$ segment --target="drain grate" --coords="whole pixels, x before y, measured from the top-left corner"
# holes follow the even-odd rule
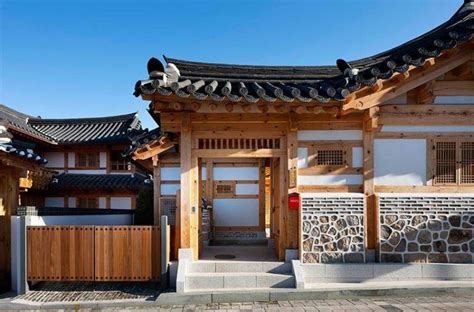
[[[235,255],[225,254],[219,254],[221,255],[216,255],[215,258],[218,259],[226,260],[235,259],[236,257]]]

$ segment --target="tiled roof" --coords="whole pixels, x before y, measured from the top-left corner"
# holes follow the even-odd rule
[[[79,144],[90,143],[94,144],[101,143],[129,142],[131,136],[141,131],[141,124],[136,113],[109,117],[91,118],[69,119],[47,119],[31,118],[28,122],[35,130],[46,135],[59,144]]]
[[[0,104],[0,122],[10,131],[16,135],[21,135],[22,137],[48,144],[95,144],[130,143],[130,137],[135,136],[143,131],[137,113],[132,113],[123,115],[92,118],[56,119],[44,119],[24,114]]]
[[[263,66],[216,64],[187,61],[164,57],[168,64],[166,68],[155,58],[150,59],[148,65],[149,79],[136,82],[134,96],[156,94],[164,96],[175,95],[179,97],[201,100],[210,99],[216,101],[229,100],[235,102],[244,102],[255,103],[261,101],[272,102],[278,99],[288,103],[294,101],[323,103],[333,100],[343,101],[352,93],[366,86],[372,86],[380,79],[389,79],[396,73],[405,73],[411,66],[423,66],[427,58],[438,57],[445,51],[454,48],[460,43],[472,39],[474,30],[474,2],[466,1],[464,5],[445,23],[429,32],[395,48],[370,57],[350,62],[338,60],[338,66]]]
[[[161,140],[166,137],[172,140],[174,135],[171,133],[166,133],[161,132],[160,128],[156,128],[149,131],[144,132],[132,138],[132,143],[129,147],[129,149],[125,153],[129,155],[138,149],[144,147],[144,146],[153,144],[153,143]]]
[[[9,132],[7,130],[6,126],[0,121],[0,152],[5,153],[26,159],[27,160],[39,164],[47,164],[47,159],[42,156],[35,153],[29,145],[17,140],[13,140],[13,135]]]
[[[80,174],[62,173],[55,176],[50,184],[50,190],[89,189],[133,189],[137,190],[146,187],[152,186],[152,182],[148,177],[138,173],[133,174]]]

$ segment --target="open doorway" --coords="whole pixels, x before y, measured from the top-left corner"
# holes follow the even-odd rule
[[[275,245],[274,241],[276,232],[275,219],[275,203],[273,194],[275,193],[274,160],[270,158],[235,158],[211,159],[201,159],[200,193],[202,197],[202,206],[200,210],[200,260],[250,260],[271,261],[276,260]]]

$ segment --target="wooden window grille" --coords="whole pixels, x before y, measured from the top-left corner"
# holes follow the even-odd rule
[[[235,187],[234,183],[230,182],[216,182],[214,188],[214,196],[217,198],[226,198],[231,197],[235,195]]]
[[[77,208],[92,208],[96,209],[99,208],[98,203],[98,198],[94,197],[80,197],[78,198],[77,199]]]
[[[176,223],[176,210],[177,208],[176,197],[163,197],[160,199],[160,203],[161,215],[166,215],[168,218],[168,224],[173,225],[177,224]]]
[[[317,150],[316,153],[316,165],[321,166],[323,165],[336,166],[344,165],[344,152],[341,150]]]
[[[461,184],[470,184],[474,183],[474,142],[461,142],[460,148],[461,158]]]
[[[111,170],[116,171],[126,171],[130,170],[130,164],[125,157],[123,157],[121,152],[119,151],[112,151],[110,154]]]
[[[451,184],[456,183],[456,142],[436,142],[436,150],[435,183],[440,184]]]
[[[88,169],[94,169],[99,168],[99,153],[97,152],[77,152],[76,155],[76,166],[77,168]]]
[[[281,143],[279,138],[198,138],[198,148],[201,149],[281,149]]]

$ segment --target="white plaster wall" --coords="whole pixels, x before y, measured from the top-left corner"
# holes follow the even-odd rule
[[[376,139],[374,142],[374,181],[375,185],[426,185],[426,140],[422,139]]]
[[[434,104],[474,104],[474,96],[437,96],[436,98],[435,96]]]
[[[307,168],[308,166],[308,148],[298,148],[298,168]]]
[[[106,169],[88,170],[90,169],[75,169],[71,170],[68,170],[68,173],[85,174],[107,174]]]
[[[301,185],[358,185],[363,183],[363,175],[314,175],[308,176],[298,175],[298,184]]]
[[[65,160],[64,153],[60,152],[46,152],[45,151],[44,156],[48,161],[47,165],[46,163],[45,166],[45,167],[52,168],[64,168],[65,162]]]
[[[214,221],[216,226],[258,226],[259,222],[259,203],[258,199],[214,199],[213,203]]]
[[[180,184],[161,184],[160,189],[161,195],[170,195],[175,196],[178,189],[180,189]]]
[[[106,168],[107,166],[107,153],[105,152],[100,152],[99,155],[99,160],[100,168]]]
[[[45,197],[45,207],[59,207],[63,208],[64,206],[64,197]]]
[[[329,140],[362,140],[363,136],[361,130],[302,130],[298,132],[298,141],[308,141]]]
[[[235,191],[237,196],[238,195],[258,195],[259,193],[259,185],[257,184],[236,184]]]
[[[104,209],[106,208],[106,198],[104,197],[100,197],[99,200],[99,208]]]
[[[132,199],[129,197],[111,197],[110,201],[111,203],[111,209],[131,209],[132,207]]]
[[[355,168],[359,168],[363,167],[363,148],[361,147],[353,147],[352,150],[352,166]]]
[[[215,167],[213,171],[213,175],[214,180],[259,180],[259,167]]]
[[[76,198],[74,197],[69,197],[68,200],[68,207],[71,208],[76,208]]]
[[[178,181],[181,179],[180,172],[180,168],[178,167],[163,167],[165,168],[161,168],[161,177],[160,177],[162,181],[169,181],[171,180]]]
[[[71,168],[75,168],[75,153],[73,152],[68,152],[68,167]]]
[[[384,125],[381,131],[384,132],[474,132],[474,126],[418,126],[396,125]]]

